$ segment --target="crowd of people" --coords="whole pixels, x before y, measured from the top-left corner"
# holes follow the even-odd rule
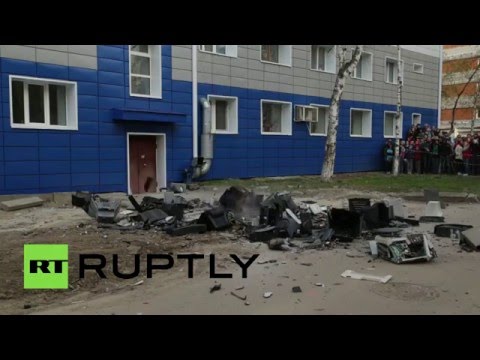
[[[426,125],[422,126],[418,124],[411,127],[408,132],[406,140],[400,140],[399,157],[399,173],[436,174],[480,175],[480,133],[454,136],[449,136],[448,132],[441,132],[433,126]],[[390,173],[392,169],[394,157],[394,140],[388,139],[383,151],[386,172]]]

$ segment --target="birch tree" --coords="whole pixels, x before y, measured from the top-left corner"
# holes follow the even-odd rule
[[[450,123],[450,129],[448,135],[449,137],[455,130],[455,126],[456,114],[460,101],[468,87],[473,82],[475,75],[480,71],[480,62],[478,59],[476,65],[472,70],[469,64],[461,61],[453,62],[456,60],[452,60],[452,62],[449,66],[449,70],[443,78],[442,101],[445,103],[447,99],[453,99],[452,113]],[[464,77],[465,82],[462,81]]]
[[[400,143],[401,133],[400,135],[401,123],[402,96],[403,80],[403,63],[401,57],[401,46],[397,44],[397,65],[398,69],[397,80],[397,108],[395,116],[395,136],[394,153],[393,172],[392,170],[393,176],[398,176],[399,172],[399,163],[400,159],[399,157]]]
[[[347,61],[346,58],[347,48],[344,46],[340,48],[338,56],[340,65],[337,75],[335,84],[330,102],[328,117],[328,123],[327,138],[325,148],[325,154],[323,163],[321,176],[324,181],[330,181],[333,175],[336,155],[336,144],[339,119],[340,102],[343,94],[346,79],[351,76],[356,67],[359,62],[363,49],[363,45],[357,45],[353,51],[351,59]]]

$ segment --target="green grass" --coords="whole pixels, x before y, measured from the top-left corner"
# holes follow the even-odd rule
[[[402,175],[395,177],[381,173],[356,173],[354,174],[342,174],[336,175],[330,183],[323,182],[319,176],[304,176],[292,177],[272,178],[232,179],[207,181],[203,183],[204,185],[215,186],[230,186],[237,185],[244,186],[248,188],[260,186],[269,186],[269,190],[274,191],[302,189],[329,188],[340,188],[377,191],[384,192],[419,192],[426,188],[435,188],[442,192],[465,192],[480,195],[480,177],[476,177],[470,176],[466,177],[454,175]]]

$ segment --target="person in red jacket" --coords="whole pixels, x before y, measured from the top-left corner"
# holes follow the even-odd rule
[[[473,156],[472,145],[472,141],[471,137],[467,137],[464,142],[463,153],[464,172],[464,176],[471,175],[471,167],[470,169],[471,160]]]

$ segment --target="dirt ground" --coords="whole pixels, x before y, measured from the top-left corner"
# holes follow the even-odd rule
[[[174,237],[153,230],[130,232],[102,229],[80,209],[48,203],[41,207],[11,212],[0,211],[0,293],[0,314],[340,314],[480,314],[480,287],[478,287],[479,253],[464,252],[448,238],[438,238],[433,235],[434,222],[410,229],[415,232],[429,231],[438,256],[432,263],[397,265],[368,255],[368,241],[356,240],[351,243],[338,243],[334,249],[297,252],[272,251],[264,244],[250,242],[233,231]],[[23,290],[23,247],[25,243],[69,244],[70,290]],[[111,260],[111,254],[119,254],[120,268],[126,271],[133,266],[133,255],[139,253],[143,258],[150,253],[169,253],[175,256],[175,266],[167,271],[157,270],[152,279],[147,279],[143,267],[138,278],[127,280],[118,279],[107,272],[107,279],[101,279],[94,273],[88,271],[85,279],[78,279],[78,253],[101,253]],[[324,205],[343,206],[346,198],[366,195],[360,192],[332,189],[308,191],[308,195],[293,191],[295,201],[313,199]],[[480,225],[478,217],[479,203],[449,203],[444,213],[447,222]],[[187,260],[177,260],[176,253],[216,254],[216,272],[231,272],[233,279],[209,279],[209,257],[195,262],[194,279],[187,278]],[[340,274],[346,269],[378,275],[393,275],[392,280],[386,284],[342,278]],[[242,279],[240,269],[228,255],[235,254],[245,259],[254,254],[261,254],[248,271],[248,279]],[[185,197],[218,198],[223,188],[189,192]],[[417,218],[424,213],[425,203],[407,201],[408,214]],[[379,193],[369,193],[371,199],[382,199],[387,195]],[[221,284],[221,289],[212,293],[208,290],[216,283]],[[300,286],[302,293],[292,293],[293,286]],[[264,298],[264,292],[272,292],[271,298]],[[241,297],[246,296],[246,301],[234,296],[232,292]]]

